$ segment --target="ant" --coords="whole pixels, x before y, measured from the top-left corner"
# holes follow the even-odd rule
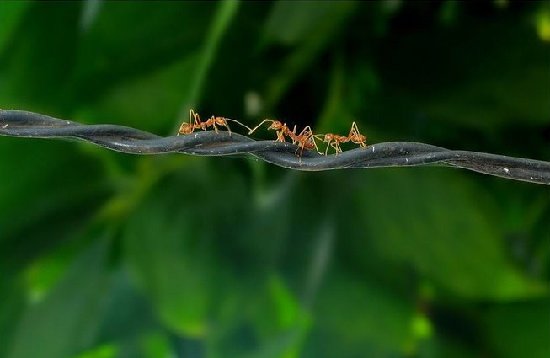
[[[191,108],[190,112],[190,118],[189,123],[182,123],[178,131],[178,135],[181,134],[189,134],[193,133],[195,129],[201,129],[206,131],[208,127],[213,127],[216,133],[218,133],[218,126],[222,127],[226,127],[230,136],[232,134],[231,130],[228,124],[228,121],[232,121],[237,123],[242,126],[250,130],[250,128],[236,120],[223,117],[215,116],[211,116],[207,121],[201,121],[199,114],[192,109]]]
[[[272,123],[268,128],[268,130],[275,130],[277,135],[276,142],[285,142],[285,136],[292,138],[293,135],[295,135],[295,128],[293,133],[286,124],[276,120],[265,119],[259,124],[248,132],[248,135],[250,135],[266,122],[270,122]]]
[[[189,134],[193,133],[195,129],[197,129],[201,128],[202,121],[201,123],[200,117],[192,108],[189,112],[189,123],[183,122],[179,128],[178,133],[178,135],[183,134]],[[192,124],[192,119],[194,119],[194,121]]]
[[[327,143],[326,149],[325,151],[325,155],[328,155],[328,151],[329,147],[333,147],[335,150],[336,155],[342,152],[340,145],[342,143],[348,142],[349,140],[348,136],[343,136],[331,133],[328,133],[323,136],[322,141],[326,143]],[[315,135],[316,138],[321,140],[320,135]]]
[[[289,133],[290,136],[294,144],[298,144],[300,151],[300,157],[303,152],[304,148],[309,150],[316,149],[318,152],[318,147],[315,141],[315,137],[312,130],[310,126],[305,126],[301,133],[296,135],[296,127],[294,127],[293,131]]]
[[[249,135],[258,129],[263,123],[267,122],[271,122],[271,124],[268,128],[268,130],[275,130],[277,135],[276,142],[286,142],[285,136],[289,137],[292,141],[293,144],[298,144],[300,152],[300,156],[302,154],[304,149],[318,149],[317,145],[313,137],[313,132],[310,126],[305,127],[300,134],[296,134],[296,125],[291,132],[289,127],[284,123],[280,121],[276,120],[265,119],[259,124],[248,132]]]
[[[322,141],[327,143],[325,154],[327,156],[329,147],[333,147],[335,150],[335,154],[337,155],[342,152],[340,145],[342,143],[346,143],[351,141],[353,143],[358,144],[362,147],[366,147],[366,136],[362,135],[359,131],[356,122],[353,122],[348,136],[344,136],[331,133],[328,133],[323,136]],[[316,135],[315,138],[320,139],[320,135]]]

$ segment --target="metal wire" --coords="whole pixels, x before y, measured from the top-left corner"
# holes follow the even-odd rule
[[[224,131],[198,131],[189,135],[162,137],[154,134],[129,127],[114,125],[86,125],[31,112],[14,110],[0,110],[0,135],[20,137],[53,138],[75,138],[94,143],[103,147],[120,152],[136,154],[157,154],[174,152],[205,156],[220,156],[247,153],[270,163],[286,168],[310,171],[350,168],[400,167],[426,165],[443,165],[467,169],[504,178],[550,185],[550,162],[520,158],[516,158],[480,152],[456,151],[417,142],[386,142],[346,151],[337,155],[322,155],[314,151],[303,151],[302,155],[295,144],[271,141],[256,141],[252,138],[234,133],[230,134]]]

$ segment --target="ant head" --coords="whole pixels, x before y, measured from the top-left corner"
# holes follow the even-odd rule
[[[183,123],[180,127],[178,131],[179,134],[188,134],[192,133],[194,129],[193,126],[188,123]]]
[[[215,117],[214,120],[216,124],[224,126],[225,125],[227,125],[227,122],[225,118],[223,117]]]
[[[307,137],[311,137],[313,134],[313,132],[310,126],[306,126],[302,131],[300,134]]]
[[[363,143],[366,141],[366,136],[361,134],[355,133],[350,138],[350,140],[354,143],[358,144]]]
[[[277,120],[273,120],[271,126],[267,128],[270,129],[275,130],[279,130],[284,127],[283,126],[282,122],[281,122]]]

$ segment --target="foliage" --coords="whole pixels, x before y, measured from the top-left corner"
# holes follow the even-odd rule
[[[169,356],[258,357],[459,356],[546,357],[550,355],[550,190],[545,187],[441,168],[384,169],[319,173],[295,173],[247,158],[196,158],[178,155],[152,157],[128,156],[81,143],[0,138],[0,357],[62,357]],[[371,143],[396,140],[420,141],[442,146],[550,160],[550,57],[548,34],[550,7],[545,2],[285,2],[86,2],[0,2],[0,107],[24,109],[88,123],[124,124],[166,135],[173,134],[191,107],[205,116],[220,115],[253,125],[266,116],[299,126],[312,125],[314,130],[346,133],[354,119]],[[260,130],[257,135],[269,138],[274,133]]]

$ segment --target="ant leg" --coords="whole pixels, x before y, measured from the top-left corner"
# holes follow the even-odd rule
[[[293,144],[296,144],[298,141],[299,135],[296,134],[296,126],[295,124],[292,131],[290,131],[289,129],[288,134],[291,139]]]
[[[232,134],[232,132],[226,120],[224,118],[224,123],[225,121],[224,125],[227,129],[229,136],[233,135]]]
[[[195,125],[196,123],[196,114],[193,109],[190,109],[189,114],[189,123],[191,125],[194,117],[195,120]]]
[[[315,140],[315,138],[312,134],[308,139],[310,141],[311,141],[316,151],[319,152],[319,149],[317,144]]]
[[[311,142],[316,150],[318,151],[318,147],[315,141],[315,136],[314,136],[312,128],[310,126],[306,126],[302,131],[300,135],[301,136],[305,136],[305,140],[307,141],[311,141]]]
[[[277,137],[276,141],[279,142],[286,142],[286,140],[284,136],[284,134],[282,130],[275,132],[277,133]]]
[[[209,120],[216,133],[218,133],[218,130],[216,124],[216,118],[212,115],[210,119],[209,117]]]
[[[343,151],[341,149],[339,143],[337,140],[334,140],[331,145],[335,150],[335,154],[336,156],[341,152]]]
[[[274,121],[269,119],[265,119],[261,122],[255,127],[253,129],[249,130],[248,135],[250,135],[255,131],[262,125],[266,122],[272,122]]]
[[[292,132],[289,127],[286,134],[292,139],[292,144],[295,144],[300,142],[301,138],[300,139],[300,134],[296,134],[296,126],[295,124],[293,129],[292,127]]]
[[[189,123],[184,122],[180,125],[177,136],[181,135],[182,134],[189,134],[193,132],[195,128],[194,123],[193,125],[192,119],[195,115],[195,113],[193,109],[192,108],[189,112]]]
[[[356,136],[360,135],[360,133],[357,125],[355,121],[352,124],[348,137],[351,138],[352,136]]]
[[[350,133],[348,137],[351,139],[352,137],[352,135],[355,139],[357,144],[358,144],[362,147],[366,147],[366,143],[363,141],[361,140],[360,142],[359,138],[363,137],[361,134],[355,121],[354,121],[350,130]]]
[[[200,118],[200,115],[192,110],[190,112],[190,116],[192,115],[194,119],[194,124],[192,125],[193,129],[201,129],[206,130],[205,127],[206,127],[205,123],[202,122]],[[190,120],[191,122],[191,117]]]
[[[314,140],[316,139],[321,140],[322,144],[324,141],[318,137],[322,135],[313,135]],[[322,155],[323,153],[318,151],[318,149],[317,144],[316,146],[318,153]],[[326,156],[326,153],[325,154]]]
[[[200,117],[192,108],[189,113],[189,124],[194,128],[192,129],[198,128],[200,127],[201,119],[200,121]]]

